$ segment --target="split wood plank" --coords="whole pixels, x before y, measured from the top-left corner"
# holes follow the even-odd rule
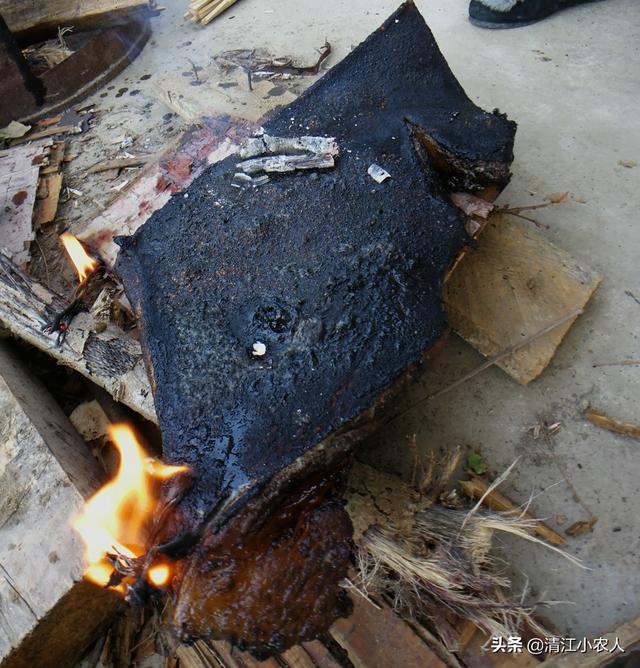
[[[539,233],[503,214],[497,214],[491,218],[480,234],[477,248],[465,254],[444,286],[444,302],[452,328],[483,355],[491,357],[572,312],[585,306],[601,282],[601,276],[593,270],[580,264],[566,252],[552,244]],[[550,362],[564,337],[574,322],[574,318],[501,360],[496,364],[523,385],[538,377]]]
[[[80,3],[76,0],[49,0],[46,4],[36,0],[22,0],[18,3],[13,0],[0,0],[0,13],[4,18],[9,28],[14,34],[32,31],[36,29],[40,31],[55,31],[58,26],[70,26],[78,28],[105,27],[119,23],[132,13],[148,11],[150,7],[148,0],[84,0]]]
[[[293,647],[286,651],[277,658],[269,658],[263,661],[258,661],[248,653],[233,647],[227,641],[213,640],[205,641],[199,640],[191,645],[180,645],[176,650],[176,656],[185,668],[209,668],[214,665],[223,668],[343,668],[341,664],[337,662],[325,645],[318,640],[303,643]]]
[[[301,648],[311,659],[315,667],[320,668],[341,668],[341,666],[328,649],[322,642],[318,640],[302,643],[301,646],[293,648],[286,653],[287,660],[290,660],[290,654]]]
[[[0,251],[0,324],[11,333],[48,354],[58,362],[73,369],[104,389],[113,397],[152,421],[156,420],[152,394],[143,361],[139,342],[114,325],[108,325],[102,332],[96,333],[93,317],[87,312],[77,315],[62,346],[55,346],[56,336],[43,333],[42,328],[68,305],[61,298],[45,288],[15,266],[5,254]]]
[[[41,176],[39,188],[42,188],[42,196],[37,196],[34,207],[32,222],[33,229],[36,230],[42,225],[52,222],[55,218],[58,209],[59,197],[62,186],[63,175],[58,173]]]
[[[40,169],[40,177],[32,221],[34,230],[38,230],[40,226],[52,222],[56,216],[63,179],[61,172],[65,156],[66,146],[66,141],[55,141],[51,147],[48,159],[48,164]]]
[[[0,247],[7,249],[12,260],[19,266],[23,267],[30,259],[29,246],[35,235],[33,228],[32,220],[37,189],[40,167],[48,164],[48,156],[52,140],[40,142],[14,148],[0,152]]]
[[[84,547],[70,524],[88,496],[100,485],[100,471],[90,452],[52,397],[25,369],[5,341],[0,346],[0,485],[3,494],[0,500],[0,662],[4,668],[25,668],[70,665],[90,643],[115,608],[118,599],[113,593],[98,589],[82,581]]]
[[[436,655],[410,627],[387,606],[380,606],[378,610],[370,603],[361,597],[353,595],[354,613],[347,619],[339,619],[331,628],[330,632],[333,637],[346,651],[355,668],[385,668],[389,666],[401,666],[405,668],[446,668],[446,664]]]

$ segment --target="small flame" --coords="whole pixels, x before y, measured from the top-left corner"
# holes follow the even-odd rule
[[[85,280],[87,276],[93,272],[98,265],[98,261],[89,255],[79,240],[72,234],[66,232],[59,236],[78,274],[80,282]]]
[[[170,566],[166,563],[153,564],[148,570],[147,573],[148,580],[156,587],[161,587],[168,583],[171,575]]]
[[[86,580],[105,587],[109,583],[114,571],[109,555],[120,555],[131,560],[140,557],[145,553],[149,524],[158,505],[159,484],[178,474],[189,471],[187,466],[170,466],[147,456],[131,428],[124,424],[112,425],[109,432],[121,458],[116,476],[88,500],[81,514],[74,523],[74,528],[80,533],[86,546],[85,557],[89,565],[84,574]],[[169,563],[160,562],[151,566],[147,571],[147,577],[153,585],[162,586],[170,580],[171,570]],[[114,588],[124,593],[125,587],[119,585]]]

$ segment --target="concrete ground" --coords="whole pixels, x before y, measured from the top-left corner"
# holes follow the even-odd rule
[[[635,0],[609,0],[572,9],[536,25],[512,31],[483,31],[467,23],[465,0],[417,1],[453,70],[472,99],[487,110],[498,107],[518,122],[513,179],[499,202],[518,205],[541,201],[551,192],[570,191],[569,203],[536,212],[538,219],[549,225],[548,238],[604,275],[604,282],[586,312],[572,329],[546,373],[526,388],[517,385],[499,369],[491,369],[451,392],[423,405],[383,430],[363,448],[362,457],[408,476],[411,469],[409,438],[415,433],[420,451],[444,452],[459,445],[482,453],[495,476],[520,456],[518,467],[503,489],[520,502],[558,482],[533,502],[533,511],[559,530],[593,513],[600,518],[592,533],[568,540],[569,550],[580,557],[590,570],[579,570],[550,551],[510,542],[508,559],[520,585],[528,575],[532,599],[551,599],[564,602],[542,611],[567,635],[592,637],[640,613],[640,514],[636,512],[640,488],[640,443],[599,429],[584,420],[581,413],[589,402],[618,417],[639,421],[640,366],[593,366],[640,358],[640,295],[638,201],[640,167],[623,167],[618,161],[640,160],[640,4]],[[227,49],[266,47],[274,54],[312,55],[326,37],[335,49],[326,66],[334,64],[396,8],[396,1],[282,0],[275,4],[244,0],[205,29],[186,24],[181,17],[187,1],[166,0],[166,10],[153,21],[154,35],[138,60],[92,99],[104,113],[69,170],[70,183],[88,192],[96,210],[103,206],[115,184],[97,180],[92,184],[83,175],[84,166],[118,153],[120,140],[136,136],[131,153],[154,153],[186,127],[186,121],[163,104],[160,89],[179,85],[203,104],[217,106],[212,57]],[[440,359],[399,399],[402,403],[444,386],[482,361],[475,351],[453,335]],[[543,421],[562,423],[560,432],[547,443],[533,437],[530,427]],[[209,83],[210,99],[191,83],[194,66]],[[66,207],[67,221],[91,214]],[[563,475],[567,475],[583,503],[577,503]]]

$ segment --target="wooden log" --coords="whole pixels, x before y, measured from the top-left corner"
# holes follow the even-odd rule
[[[443,296],[450,323],[454,330],[482,354],[489,358],[573,311],[584,307],[600,284],[601,276],[591,269],[580,264],[566,252],[553,245],[529,225],[516,222],[504,215],[494,215],[480,233],[477,249],[465,254],[445,285]],[[557,348],[573,323],[571,320],[499,361],[497,365],[523,385],[539,376],[552,359]]]
[[[71,525],[83,502],[99,485],[100,473],[96,461],[48,392],[27,373],[5,341],[0,346],[0,485],[2,492],[0,500],[0,664],[5,668],[33,668],[70,665],[89,644],[116,607],[117,597],[111,593],[91,586],[81,580],[83,569],[83,548]]]
[[[21,42],[27,40],[45,39],[55,33],[59,26],[71,26],[78,30],[101,28],[122,24],[135,18],[149,15],[151,7],[148,0],[84,0],[80,3],[75,0],[55,0],[45,3],[34,0],[22,0],[18,2],[11,0],[0,0],[0,13],[4,18],[10,30]]]
[[[16,336],[47,353],[58,362],[73,369],[104,389],[117,400],[129,406],[149,420],[155,420],[155,411],[148,378],[143,364],[140,346],[136,340],[114,325],[109,325],[99,333],[95,331],[93,319],[89,313],[80,313],[75,319],[62,346],[55,346],[55,337],[45,334],[41,328],[68,305],[61,298],[45,288],[16,267],[4,253],[0,252],[0,324]]]

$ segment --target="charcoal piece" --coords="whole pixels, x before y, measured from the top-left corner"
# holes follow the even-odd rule
[[[500,190],[508,181],[516,125],[501,114],[484,112],[470,101],[451,72],[415,5],[406,3],[356,49],[297,100],[264,124],[269,135],[292,138],[303,135],[335,137],[340,150],[333,170],[276,175],[259,188],[231,186],[238,155],[215,164],[122,244],[117,267],[139,319],[142,344],[151,379],[167,462],[189,463],[198,478],[180,505],[182,524],[200,533],[200,543],[181,565],[176,584],[176,623],[185,635],[228,637],[248,648],[275,651],[321,632],[346,608],[336,584],[347,568],[349,524],[338,502],[335,471],[369,424],[370,410],[417,364],[446,328],[440,295],[444,275],[467,241],[463,216],[448,198],[451,189]],[[367,173],[373,162],[392,175],[379,185]],[[331,555],[331,568],[318,557],[318,549]],[[285,590],[275,596],[273,582]],[[288,579],[277,568],[296,574]],[[259,551],[271,557],[256,560]]]

